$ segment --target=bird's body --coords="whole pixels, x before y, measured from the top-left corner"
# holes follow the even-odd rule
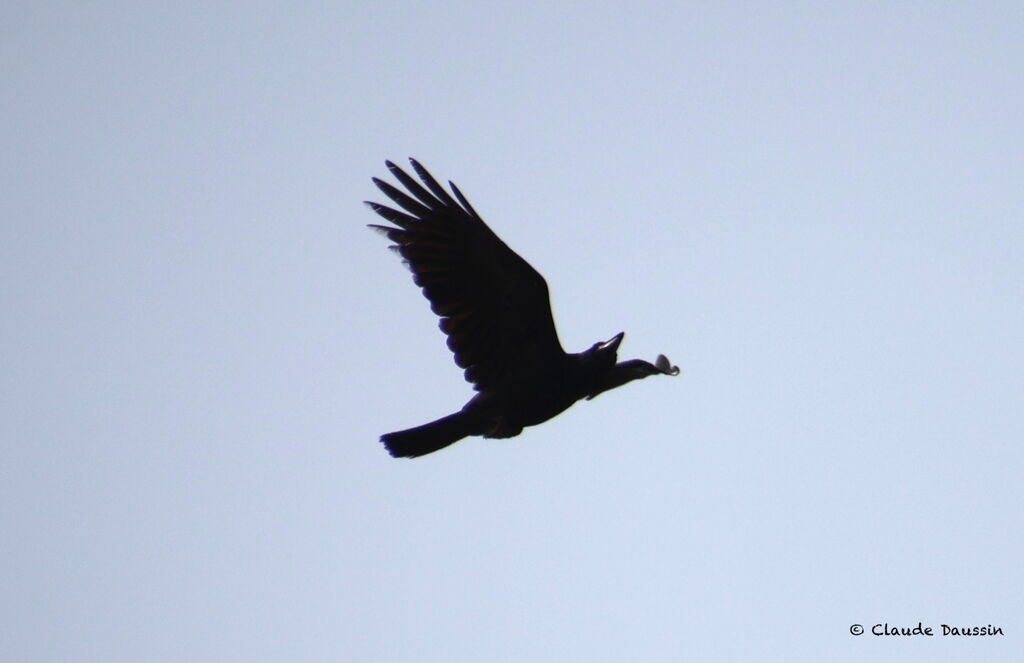
[[[468,436],[503,438],[517,436],[523,428],[547,421],[583,398],[588,399],[631,380],[655,374],[677,375],[678,371],[663,355],[653,364],[640,360],[615,363],[623,332],[580,353],[566,354],[560,346],[551,313],[547,285],[542,276],[493,234],[454,184],[449,183],[457,203],[416,160],[409,160],[427,189],[389,161],[386,165],[413,197],[378,179],[373,182],[405,212],[370,202],[374,211],[398,227],[371,225],[395,241],[393,248],[401,254],[437,315],[457,363],[478,392],[460,411],[412,429],[385,434],[381,439],[392,456],[417,457],[440,449]]]

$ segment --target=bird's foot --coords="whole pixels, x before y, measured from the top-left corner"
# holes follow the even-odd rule
[[[681,372],[678,366],[673,366],[665,355],[659,355],[656,360],[655,367],[663,374],[674,376],[678,375]]]

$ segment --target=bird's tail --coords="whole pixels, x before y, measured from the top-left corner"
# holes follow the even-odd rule
[[[460,411],[426,424],[410,429],[385,434],[381,438],[388,452],[394,457],[419,457],[439,450],[473,434],[470,418],[464,412]]]

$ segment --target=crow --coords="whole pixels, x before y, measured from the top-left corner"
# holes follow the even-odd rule
[[[510,439],[526,428],[551,419],[581,399],[592,399],[602,392],[654,374],[678,375],[680,370],[660,354],[654,364],[638,359],[617,363],[617,350],[624,336],[624,331],[579,353],[565,353],[559,341],[552,316],[547,282],[531,265],[506,245],[487,225],[452,181],[450,195],[416,159],[409,160],[422,185],[389,160],[384,163],[408,194],[377,177],[371,180],[400,210],[366,200],[366,204],[394,226],[367,224],[395,243],[390,248],[401,256],[440,322],[455,361],[477,393],[459,411],[424,425],[383,435],[380,439],[392,457],[419,457],[439,450],[468,436]]]

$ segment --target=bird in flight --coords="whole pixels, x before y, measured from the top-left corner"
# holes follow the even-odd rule
[[[617,350],[624,336],[624,331],[579,353],[566,353],[559,342],[550,306],[547,282],[531,265],[506,245],[485,223],[452,181],[450,195],[414,158],[409,160],[422,185],[389,160],[385,165],[408,193],[375,177],[373,182],[400,210],[366,200],[367,206],[394,226],[370,224],[394,243],[390,248],[401,256],[440,322],[455,361],[477,392],[459,411],[423,425],[383,435],[381,440],[392,457],[419,457],[441,449],[469,436],[510,439],[526,428],[551,419],[582,399],[592,399],[602,392],[651,375],[678,375],[680,370],[660,354],[654,364],[638,359],[617,363]]]

